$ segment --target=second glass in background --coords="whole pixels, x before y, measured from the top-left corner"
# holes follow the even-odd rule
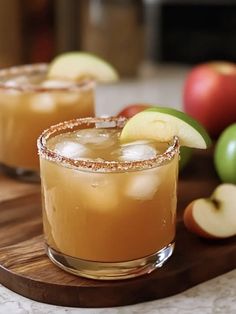
[[[38,137],[42,131],[52,125],[62,121],[74,118],[90,116],[94,116],[94,82],[88,81],[80,83],[76,83],[67,81],[51,80],[47,79],[48,64],[35,64],[8,68],[0,71],[0,162],[4,170],[11,175],[26,180],[35,181],[39,181],[39,164],[36,143]]]

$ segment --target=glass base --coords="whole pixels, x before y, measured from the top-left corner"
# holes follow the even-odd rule
[[[52,262],[64,270],[73,274],[84,277],[92,279],[103,280],[118,280],[132,278],[147,274],[162,266],[165,261],[172,255],[174,248],[174,241],[161,250],[151,255],[136,260],[124,262],[96,262],[84,260],[72,257],[58,252],[53,249],[47,245],[46,250],[48,256]]]
[[[1,171],[11,177],[25,182],[38,183],[40,182],[40,176],[38,172],[32,170],[28,170],[23,168],[16,168],[1,164],[0,169],[1,167]]]

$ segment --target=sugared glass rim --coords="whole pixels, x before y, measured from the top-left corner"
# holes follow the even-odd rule
[[[62,166],[79,170],[95,172],[119,172],[141,170],[153,168],[169,163],[179,151],[179,141],[177,136],[174,136],[172,142],[163,154],[156,154],[156,156],[152,158],[138,161],[95,161],[83,159],[74,159],[63,156],[54,151],[47,148],[47,140],[53,135],[59,135],[63,131],[71,131],[75,128],[83,124],[87,125],[91,124],[106,123],[107,128],[107,122],[111,124],[110,128],[122,128],[128,119],[121,117],[97,117],[88,117],[86,118],[79,118],[59,123],[48,128],[41,134],[37,141],[38,152],[41,157],[42,158],[61,165]],[[100,125],[102,129],[104,126]]]
[[[8,76],[12,76],[12,77],[20,75],[35,75],[44,73],[48,72],[49,64],[45,63],[37,63],[33,64],[29,64],[10,67],[2,69],[0,71],[0,90],[14,90],[20,92],[53,92],[57,91],[60,92],[71,91],[75,91],[83,89],[89,89],[95,87],[95,80],[89,79],[79,82],[75,82],[71,81],[67,86],[50,87],[33,84],[23,83],[18,85],[10,84],[6,82],[1,81]],[[54,79],[49,79],[52,80],[59,81],[63,79]]]

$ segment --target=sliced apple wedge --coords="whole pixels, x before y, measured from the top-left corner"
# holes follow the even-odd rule
[[[180,146],[182,146],[205,149],[212,143],[206,131],[198,122],[186,114],[173,108],[161,107],[152,107],[141,112],[132,117],[126,124],[121,132],[120,139],[123,142],[127,142],[140,139],[146,139],[155,140],[161,142],[168,142],[175,136],[179,137]]]
[[[85,79],[93,79],[97,81],[104,82],[112,82],[118,80],[118,73],[110,64],[98,57],[89,53],[83,52],[69,52],[60,55],[54,59],[49,67],[48,76],[49,79],[60,79],[76,81],[76,82],[81,81]]]
[[[184,223],[188,230],[202,237],[209,238],[223,238],[230,237],[236,235],[236,185],[230,184],[222,184],[217,187],[213,193],[210,198],[205,199],[203,198],[192,201],[186,208],[184,212]]]

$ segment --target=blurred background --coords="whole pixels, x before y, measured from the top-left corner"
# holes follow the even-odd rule
[[[0,0],[0,67],[25,63],[42,62],[48,62],[56,55],[63,52],[73,50],[85,50],[95,53],[113,64],[118,70],[122,77],[134,77],[152,69],[159,64],[176,64],[191,65],[212,59],[236,61],[236,0],[218,0],[102,0]]]

